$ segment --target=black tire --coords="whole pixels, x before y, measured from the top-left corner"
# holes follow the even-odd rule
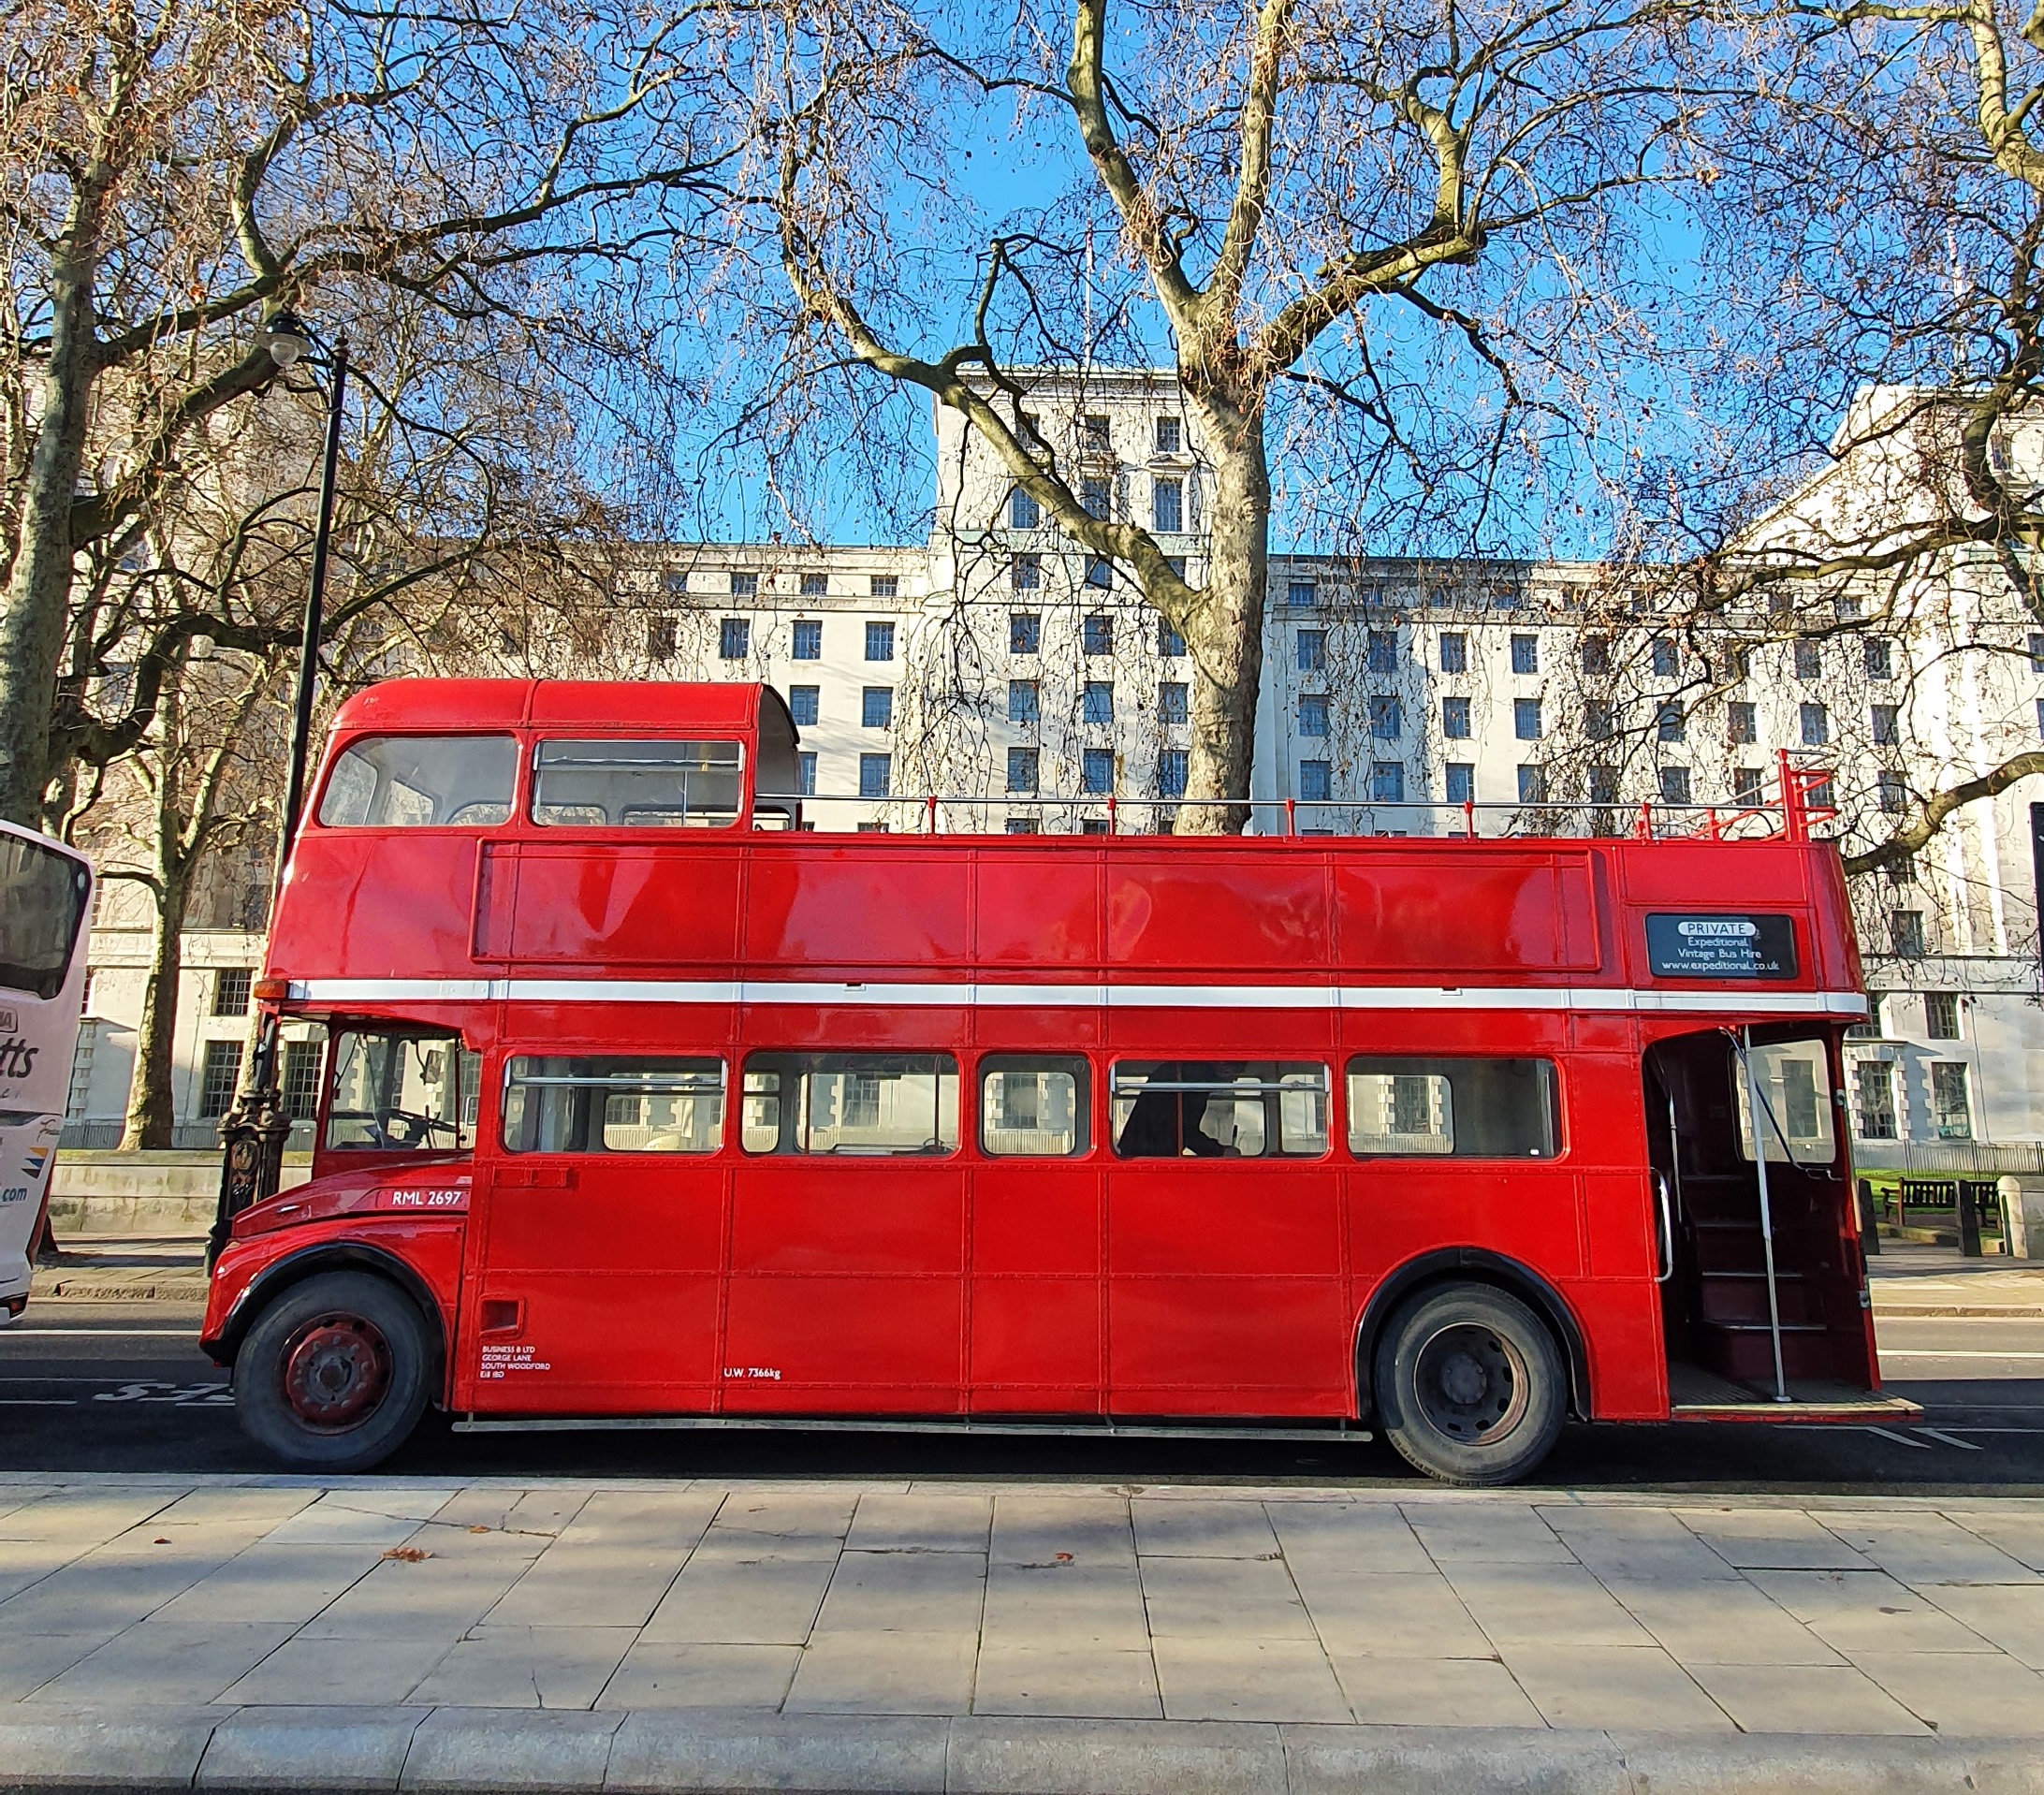
[[[343,1472],[369,1469],[394,1452],[415,1430],[432,1393],[437,1358],[432,1332],[413,1300],[385,1277],[360,1271],[332,1271],[314,1276],[284,1291],[256,1316],[236,1357],[233,1384],[240,1423],[254,1441],[292,1468]]]
[[[1385,1436],[1414,1468],[1449,1484],[1479,1486],[1509,1483],[1529,1474],[1552,1450],[1567,1416],[1567,1370],[1561,1350],[1546,1323],[1522,1300],[1493,1286],[1455,1283],[1421,1292],[1393,1316],[1376,1346],[1374,1375],[1376,1409]]]

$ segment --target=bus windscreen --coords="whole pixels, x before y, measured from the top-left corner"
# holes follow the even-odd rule
[[[83,916],[91,875],[80,863],[19,836],[0,836],[0,987],[45,1000],[54,998],[62,988]]]

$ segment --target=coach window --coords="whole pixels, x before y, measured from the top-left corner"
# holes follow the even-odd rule
[[[1365,1157],[1553,1158],[1558,1151],[1558,1086],[1553,1062],[1527,1058],[1352,1058],[1347,1069],[1349,1142],[1352,1153]]]
[[[510,736],[370,737],[354,741],[335,763],[320,804],[317,821],[327,827],[493,827],[510,818],[518,758],[516,742]]]
[[[1070,1157],[1089,1149],[1088,1062],[1080,1057],[988,1056],[980,1060],[981,1101],[980,1150],[990,1157]]]
[[[724,1104],[724,1065],[718,1058],[516,1057],[509,1060],[505,1074],[504,1144],[510,1152],[709,1153],[721,1145]]]
[[[767,1053],[752,1055],[745,1062],[741,1138],[746,1152],[757,1154],[830,1154],[851,1156],[937,1156],[955,1151],[958,1144],[958,1079],[956,1059],[948,1055]]]
[[[542,825],[592,827],[730,827],[737,822],[741,801],[742,749],[736,741],[616,740],[560,740],[541,741],[535,754],[533,820]]]
[[[1316,1157],[1327,1151],[1329,1073],[1325,1065],[1290,1062],[1119,1062],[1112,1069],[1113,1131],[1117,1156],[1127,1159]]]
[[[333,1069],[326,1141],[328,1150],[449,1151],[470,1149],[474,1144],[479,1058],[452,1035],[408,1033],[343,1028],[336,1029],[330,1057]]]

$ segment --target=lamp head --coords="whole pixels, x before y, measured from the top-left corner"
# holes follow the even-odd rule
[[[286,307],[278,311],[268,319],[264,327],[266,345],[269,355],[280,371],[287,371],[306,356],[312,347],[309,332]]]

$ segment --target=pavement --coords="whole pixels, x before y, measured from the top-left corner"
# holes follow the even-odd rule
[[[1115,1790],[1881,1788],[2044,1789],[2044,1498],[1674,1501],[1605,1493],[1233,1491],[844,1482],[188,1479],[14,1476],[0,1489],[0,1787],[241,1783],[259,1787]]]

